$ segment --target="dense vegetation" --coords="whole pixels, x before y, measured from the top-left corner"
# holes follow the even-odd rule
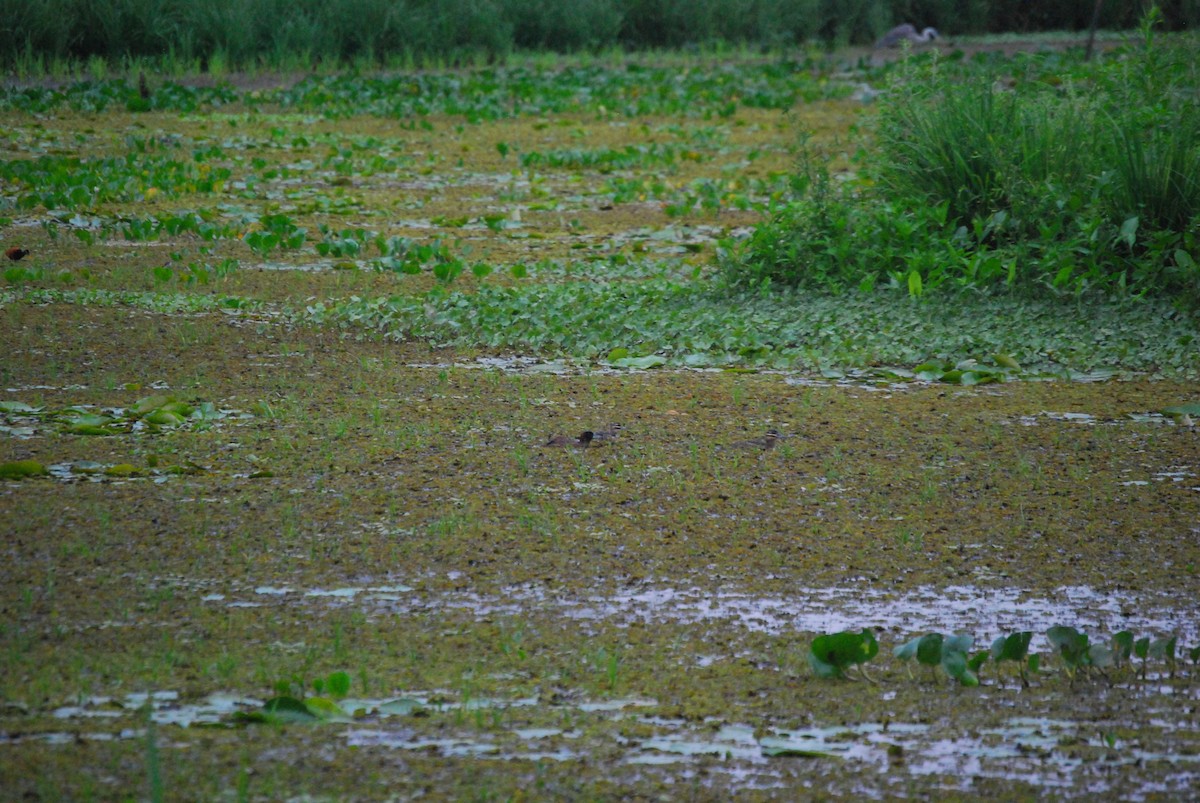
[[[130,58],[170,59],[207,67],[296,66],[318,60],[346,63],[461,62],[499,58],[515,50],[645,49],[723,42],[778,46],[819,40],[832,44],[867,44],[899,21],[935,26],[948,35],[1045,30],[1079,30],[1091,23],[1092,2],[1032,4],[1015,0],[956,2],[949,0],[704,0],[686,3],[663,0],[329,0],[46,0],[0,0],[0,66],[29,70],[43,69],[58,63],[100,58],[114,63]],[[1140,4],[1108,2],[1102,9],[1101,26],[1114,29],[1131,28],[1142,11]],[[1195,3],[1173,0],[1164,4],[1165,21],[1171,29],[1185,29],[1200,23],[1200,9]]]
[[[813,156],[806,196],[776,210],[775,216],[726,267],[737,283],[768,281],[839,288],[892,283],[918,295],[938,285],[983,289],[1004,286],[1039,293],[1080,292],[1094,288],[1162,292],[1193,299],[1200,293],[1200,268],[1197,264],[1200,223],[1200,112],[1195,104],[1197,49],[1194,40],[1165,45],[1154,40],[1147,21],[1144,44],[1098,63],[1017,60],[1004,71],[923,60],[896,74],[881,101],[875,146],[861,154],[855,178],[835,184]]]

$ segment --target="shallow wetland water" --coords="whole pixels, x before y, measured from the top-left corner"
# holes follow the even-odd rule
[[[153,278],[170,248],[198,249],[196,239],[86,242],[39,228],[43,209],[5,224],[4,240],[36,231],[32,262],[71,274],[8,288],[0,312],[0,462],[36,460],[49,474],[0,480],[0,798],[31,800],[164,798],[184,800],[996,798],[1181,799],[1200,787],[1200,678],[1185,651],[1200,644],[1200,428],[1161,412],[1200,397],[1196,382],[1131,373],[1105,382],[1019,381],[964,387],[852,371],[838,380],[812,371],[622,370],[600,361],[431,345],[339,321],[318,325],[303,310],[318,300],[427,292],[434,279],[375,271],[306,249],[255,260],[242,239],[216,240],[211,258],[235,254],[242,266],[205,284]],[[546,257],[536,281],[586,281],[597,266],[571,256],[600,243],[677,260],[661,270],[686,277],[711,268],[715,240],[757,220],[755,210],[725,209],[679,227],[659,199],[614,199],[613,171],[566,170],[529,177],[497,143],[563,150],[622,144],[631,130],[698,149],[669,174],[676,186],[751,163],[762,181],[787,168],[794,116],[742,107],[735,118],[618,120],[605,113],[471,123],[430,115],[430,130],[372,118],[306,121],[307,142],[272,130],[300,123],[259,109],[251,114],[55,114],[42,120],[8,111],[7,159],[31,144],[106,153],[134,134],[227,149],[235,174],[203,200],[289,211],[307,225],[360,223],[417,238],[429,226],[474,240],[475,256],[503,264]],[[1042,665],[1024,684],[1014,665],[985,663],[976,688],[892,656],[892,648],[927,632],[971,634],[977,650],[1026,629]],[[1044,632],[1067,624],[1106,644],[1115,632],[1178,637],[1180,658],[1068,675]],[[808,649],[816,635],[870,627],[881,647],[865,679],[820,680],[808,666]],[[263,721],[263,703],[283,690],[312,697],[339,671],[351,684],[319,721]],[[859,112],[849,100],[807,105],[815,129],[834,139]],[[618,438],[587,448],[546,448],[549,435],[599,431],[616,422]],[[168,415],[158,394],[188,403],[183,421],[151,426],[139,406]],[[781,433],[772,449],[734,448],[771,428]],[[140,201],[106,210],[136,215],[156,207]],[[620,280],[642,281],[634,258]]]

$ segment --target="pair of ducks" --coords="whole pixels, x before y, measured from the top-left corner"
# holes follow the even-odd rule
[[[561,435],[552,436],[544,446],[551,447],[566,447],[587,448],[594,443],[598,445],[607,442],[615,441],[623,427],[619,424],[611,424],[607,430],[597,431],[586,430],[576,437]],[[756,449],[765,451],[773,449],[779,440],[783,437],[777,429],[768,429],[764,436],[737,441],[731,444],[731,448],[750,450]]]

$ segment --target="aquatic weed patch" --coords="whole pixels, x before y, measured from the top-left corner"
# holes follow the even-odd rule
[[[1161,302],[1093,302],[1082,305],[1061,302],[968,296],[917,303],[891,293],[824,297],[798,292],[728,294],[702,285],[650,279],[631,283],[574,283],[500,288],[484,286],[471,293],[434,293],[422,298],[355,299],[311,306],[306,314],[317,321],[344,321],[380,331],[395,339],[415,337],[447,345],[514,349],[597,359],[619,347],[640,355],[660,354],[672,364],[697,367],[729,365],[814,368],[881,365],[912,366],[927,379],[945,379],[955,363],[969,359],[991,364],[994,355],[1005,355],[1031,372],[1050,373],[1101,368],[1160,371],[1168,375],[1194,376],[1199,368],[1193,319]],[[950,368],[929,364],[931,359],[951,362]]]

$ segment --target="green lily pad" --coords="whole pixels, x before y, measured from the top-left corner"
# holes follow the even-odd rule
[[[421,708],[422,704],[417,700],[409,698],[400,698],[388,701],[379,705],[377,710],[380,714],[387,715],[408,715],[413,713]]]
[[[104,426],[87,423],[78,423],[67,426],[67,433],[74,434],[92,436],[105,436],[117,434],[114,430]]]
[[[43,407],[34,407],[25,403],[17,401],[0,401],[0,412],[17,413],[36,413],[41,411]]]
[[[145,397],[137,401],[130,409],[131,413],[138,416],[142,416],[152,411],[160,408],[174,401],[174,397],[161,394],[157,394],[151,396]]]
[[[160,408],[152,411],[142,417],[146,422],[157,426],[178,426],[184,422],[185,418],[177,413],[168,410],[164,408]]]

